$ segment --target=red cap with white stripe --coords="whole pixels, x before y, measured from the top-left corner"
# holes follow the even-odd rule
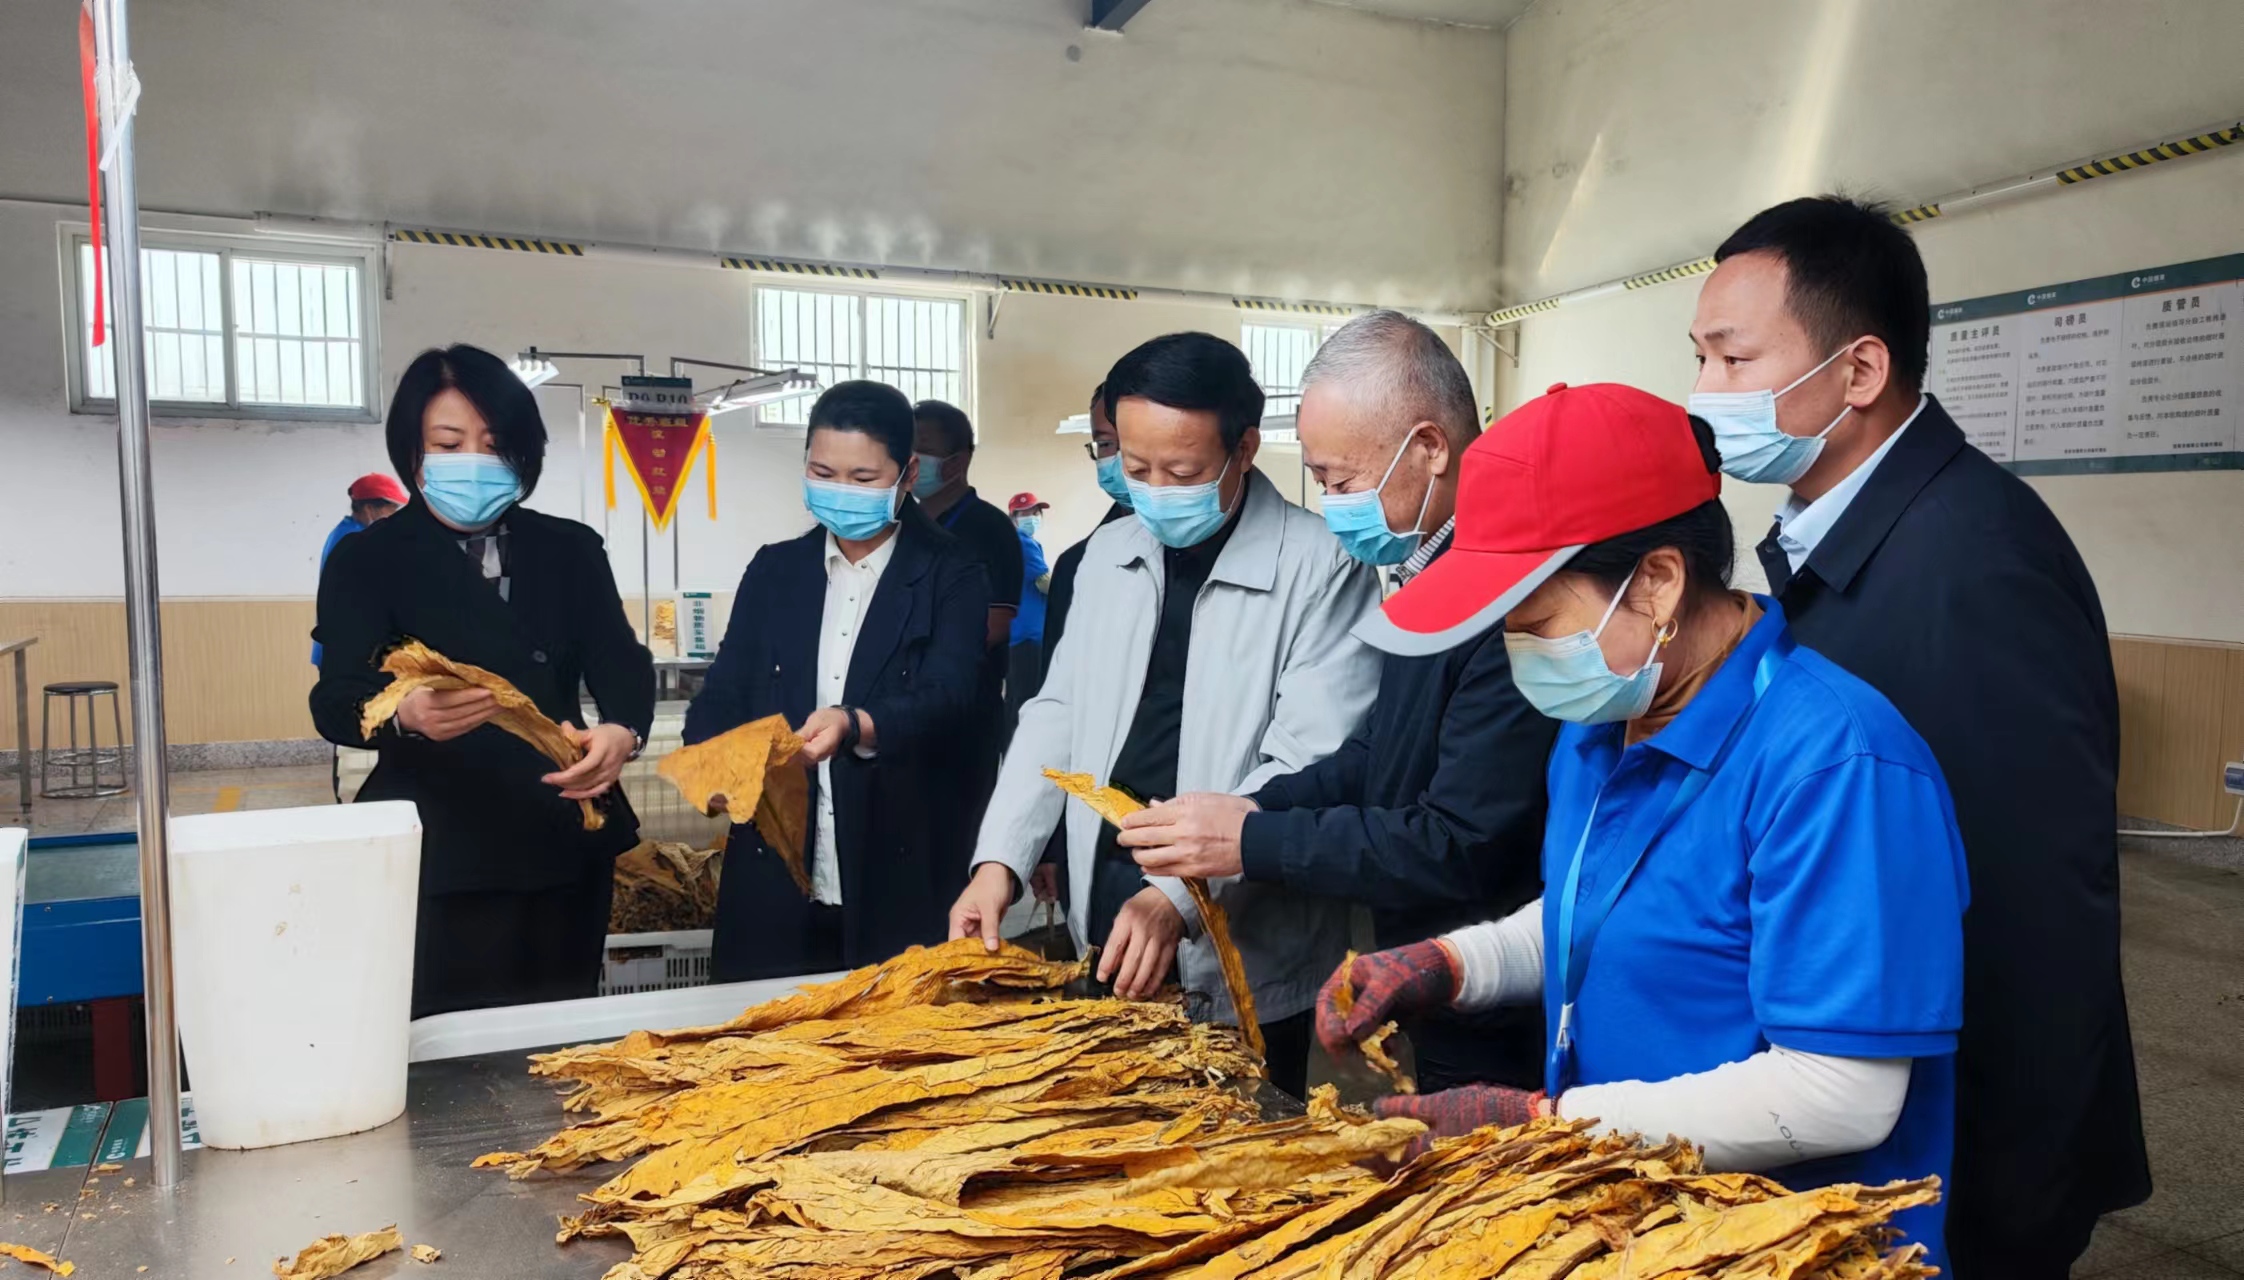
[[[1412,656],[1440,653],[1487,631],[1585,547],[1678,516],[1720,496],[1720,473],[1709,469],[1684,407],[1619,383],[1570,387],[1562,383],[1493,424],[1462,455],[1454,534],[1450,547],[1356,628],[1357,637],[1382,651]]]

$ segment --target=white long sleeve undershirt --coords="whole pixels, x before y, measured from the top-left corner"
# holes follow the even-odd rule
[[[1906,1099],[1912,1064],[1909,1058],[1875,1059],[1813,1054],[1773,1046],[1744,1059],[1702,1072],[1654,1082],[1633,1081],[1577,1086],[1556,1100],[1557,1113],[1566,1118],[1596,1117],[1598,1130],[1687,1137],[1703,1147],[1708,1167],[1716,1171],[1762,1171],[1801,1161],[1864,1151],[1883,1142],[1896,1123]],[[1454,1007],[1469,1010],[1541,999],[1543,983],[1542,903],[1538,898],[1504,919],[1461,928],[1441,939],[1458,959],[1460,984]]]

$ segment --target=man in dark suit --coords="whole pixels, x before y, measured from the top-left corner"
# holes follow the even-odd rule
[[[1759,557],[1797,638],[1885,693],[1931,746],[1951,788],[1969,862],[1972,904],[1966,919],[1965,1017],[1958,1059],[1958,1122],[1946,1238],[1960,1280],[2064,1278],[2102,1213],[2143,1201],[2150,1190],[2119,957],[2116,788],[2119,720],[2108,639],[2096,589],[2065,531],[2031,488],[1971,446],[1945,410],[1923,391],[1930,319],[1925,271],[1912,240],[1878,208],[1841,198],[1798,199],[1756,215],[1719,249],[1691,330],[1702,368],[1691,410],[1710,421],[1731,477],[1791,488]]]
[[[1530,705],[1515,685],[1502,630],[1498,627],[1431,653],[1383,655],[1377,698],[1365,720],[1336,752],[1302,770],[1273,778],[1251,796],[1188,794],[1131,817],[1120,840],[1151,875],[1234,876],[1370,907],[1377,948],[1389,949],[1426,941],[1459,926],[1503,918],[1540,895],[1546,764],[1559,726]],[[1304,461],[1324,489],[1326,521],[1353,555],[1405,582],[1439,558],[1452,540],[1462,453],[1480,435],[1480,416],[1466,371],[1432,329],[1395,311],[1377,311],[1355,318],[1325,342],[1302,375],[1298,428]],[[1406,1022],[1419,1086],[1430,1093],[1478,1082],[1538,1088],[1545,1066],[1544,1018],[1538,1004],[1470,1014],[1444,1009]]]
[[[912,405],[892,387],[860,381],[840,383],[820,396],[809,417],[804,498],[819,526],[803,536],[761,547],[744,574],[719,654],[688,711],[682,739],[697,743],[769,714],[782,714],[805,740],[805,759],[813,768],[807,897],[750,824],[735,824],[728,845],[712,949],[712,977],[719,982],[814,973],[871,964],[944,936],[944,907],[965,883],[965,862],[957,851],[972,840],[972,818],[949,794],[957,743],[977,731],[972,722],[990,593],[979,563],[931,522],[913,498]]]

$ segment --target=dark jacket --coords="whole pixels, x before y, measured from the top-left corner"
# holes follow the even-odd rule
[[[2149,1181],[2120,963],[2116,785],[2119,763],[2118,703],[2106,625],[2094,584],[2064,529],[2031,488],[1972,447],[1938,402],[1928,402],[1795,575],[1771,535],[1757,550],[1797,638],[1884,693],[1931,746],[1951,789],[1971,874],[1971,905],[1965,920],[1965,1013],[1958,1058],[1958,1117],[1948,1235],[2029,1241],[2147,1197]]]
[[[510,681],[554,721],[582,723],[579,682],[589,686],[603,719],[645,735],[654,720],[652,660],[627,621],[601,539],[582,524],[518,507],[506,516],[507,601],[418,498],[393,516],[337,543],[321,574],[314,636],[325,652],[309,704],[316,727],[331,743],[379,750],[381,759],[358,793],[359,801],[406,799],[417,804],[422,824],[421,894],[538,889],[580,883],[597,859],[611,858],[637,843],[637,820],[619,788],[599,801],[607,820],[599,832],[584,831],[579,806],[540,779],[557,767],[524,741],[489,723],[447,743],[412,738],[384,725],[369,740],[358,732],[361,707],[392,679],[377,668],[385,651],[414,638],[450,659],[485,668]]]
[[[877,728],[878,752],[869,759],[841,751],[832,760],[838,865],[842,887],[843,963],[853,967],[888,958],[911,945],[942,941],[950,904],[965,884],[966,860],[952,855],[973,836],[955,829],[968,818],[936,782],[971,713],[986,632],[988,588],[982,568],[909,502],[892,559],[880,579],[852,654],[842,700],[867,712]],[[797,726],[820,705],[815,682],[827,579],[823,528],[759,550],[744,573],[724,639],[703,688],[689,707],[682,736],[689,745],[775,712]],[[733,827],[717,921],[715,947],[725,981],[745,974],[725,958],[763,931],[792,930],[802,913],[802,897],[750,824]]]
[[[1089,541],[1088,536],[1063,551],[1052,567],[1048,585],[1043,645],[1047,669],[1065,628],[1067,615],[1071,607],[1075,580]],[[1115,502],[1101,518],[1099,527],[1133,514],[1130,508]]]
[[[1492,631],[1439,655],[1384,658],[1377,698],[1362,725],[1336,753],[1296,773],[1274,779],[1252,797],[1264,812],[1248,815],[1242,831],[1242,858],[1247,878],[1362,904],[1371,909],[1377,946],[1391,949],[1468,924],[1502,917],[1539,896],[1547,762],[1558,724],[1536,712],[1516,690],[1500,630]],[[1522,1005],[1454,1021],[1443,1037],[1473,1046],[1440,1055],[1447,1070],[1460,1058],[1479,1058],[1474,1078],[1529,1085],[1542,1070],[1541,1007]],[[1412,1028],[1413,1043],[1430,1038],[1428,1029]]]

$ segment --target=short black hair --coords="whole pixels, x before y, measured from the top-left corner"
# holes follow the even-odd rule
[[[1735,535],[1729,514],[1717,497],[1670,519],[1587,546],[1564,566],[1564,571],[1585,574],[1611,592],[1618,592],[1645,556],[1663,547],[1675,547],[1685,562],[1689,595],[1698,600],[1728,591],[1735,566]],[[1720,473],[1720,458],[1710,424],[1694,415],[1689,420],[1703,460],[1710,474]]]
[[[1880,337],[1892,355],[1894,380],[1905,392],[1921,391],[1927,367],[1929,342],[1929,291],[1924,263],[1911,235],[1893,220],[1882,204],[1835,194],[1793,200],[1761,211],[1734,232],[1714,253],[1716,263],[1742,253],[1767,251],[1782,259],[1787,271],[1787,307],[1826,354],[1843,344],[1866,335]]]
[[[932,424],[945,442],[946,456],[962,452],[971,452],[976,445],[970,420],[962,410],[946,402],[931,399],[918,402],[913,411],[915,421]]]
[[[868,380],[853,380],[837,383],[819,396],[808,415],[809,431],[825,428],[868,434],[880,443],[900,468],[909,463],[913,455],[914,409],[902,392],[889,385]]]
[[[1245,355],[1234,345],[1205,332],[1181,332],[1155,338],[1130,351],[1113,366],[1104,382],[1104,402],[1108,420],[1116,420],[1119,401],[1136,395],[1171,408],[1192,411],[1214,411],[1218,417],[1220,438],[1226,450],[1235,449],[1248,430],[1259,426],[1265,399]]]
[[[548,436],[534,394],[504,360],[482,349],[463,344],[425,350],[406,367],[393,394],[386,422],[386,444],[393,471],[417,497],[425,416],[429,402],[447,388],[460,391],[489,425],[496,454],[510,466],[521,486],[521,498],[528,499],[540,477]]]
[[[1101,404],[1104,399],[1107,385],[1103,381],[1091,392],[1090,403],[1095,404]]]

